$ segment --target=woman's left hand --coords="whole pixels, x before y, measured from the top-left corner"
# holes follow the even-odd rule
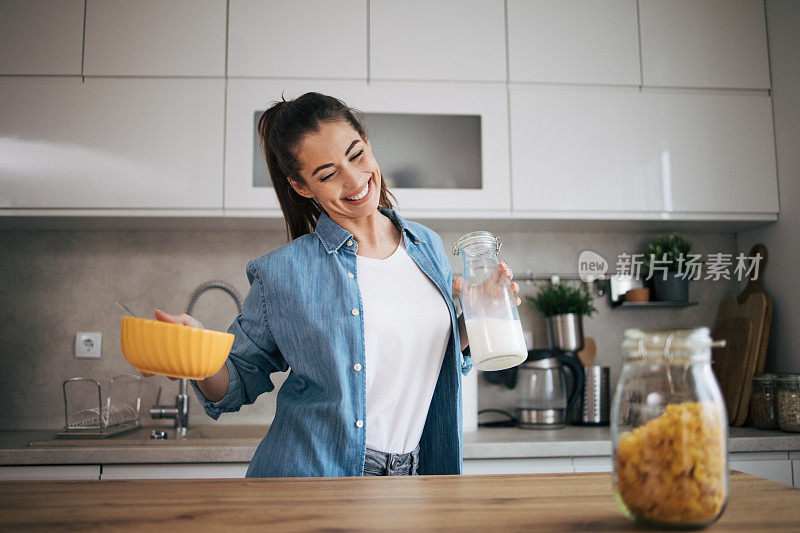
[[[460,277],[453,280],[452,288],[453,298],[456,299],[461,297],[461,293],[465,285],[465,279]],[[506,263],[503,262],[499,265],[496,273],[498,277],[503,276],[507,277],[509,281],[513,279],[513,273]],[[515,296],[515,302],[518,307],[521,303],[521,299],[517,296],[519,292],[520,288],[518,283],[511,281],[511,286]]]

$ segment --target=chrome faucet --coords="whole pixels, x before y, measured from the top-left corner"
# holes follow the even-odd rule
[[[185,436],[188,425],[189,404],[188,395],[188,379],[180,378],[179,389],[174,406],[159,405],[161,387],[159,389],[155,405],[150,409],[150,415],[152,419],[163,418],[175,418],[176,437],[181,437]],[[238,313],[242,313],[242,298],[239,292],[227,282],[219,280],[211,280],[201,284],[192,292],[185,312],[190,315],[199,297],[205,292],[212,289],[219,289],[229,294],[235,301]]]

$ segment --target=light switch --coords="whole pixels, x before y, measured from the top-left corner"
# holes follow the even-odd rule
[[[101,358],[102,332],[79,332],[76,334],[75,345],[75,358]]]

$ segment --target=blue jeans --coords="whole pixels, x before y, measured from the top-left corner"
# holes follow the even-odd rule
[[[410,453],[401,454],[386,453],[366,448],[363,476],[400,476],[417,475],[417,470],[419,462],[419,446]]]

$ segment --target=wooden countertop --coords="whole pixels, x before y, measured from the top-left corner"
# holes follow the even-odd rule
[[[610,473],[472,476],[432,476],[381,478],[281,478],[265,479],[0,482],[0,529],[71,530],[104,529],[146,531],[264,529],[284,532],[312,530],[406,530],[420,532],[434,530],[474,530],[497,531],[522,530],[597,531],[626,531],[642,529],[622,516],[612,496]],[[720,520],[709,529],[715,531],[800,531],[800,491],[784,485],[732,471],[730,503]]]

